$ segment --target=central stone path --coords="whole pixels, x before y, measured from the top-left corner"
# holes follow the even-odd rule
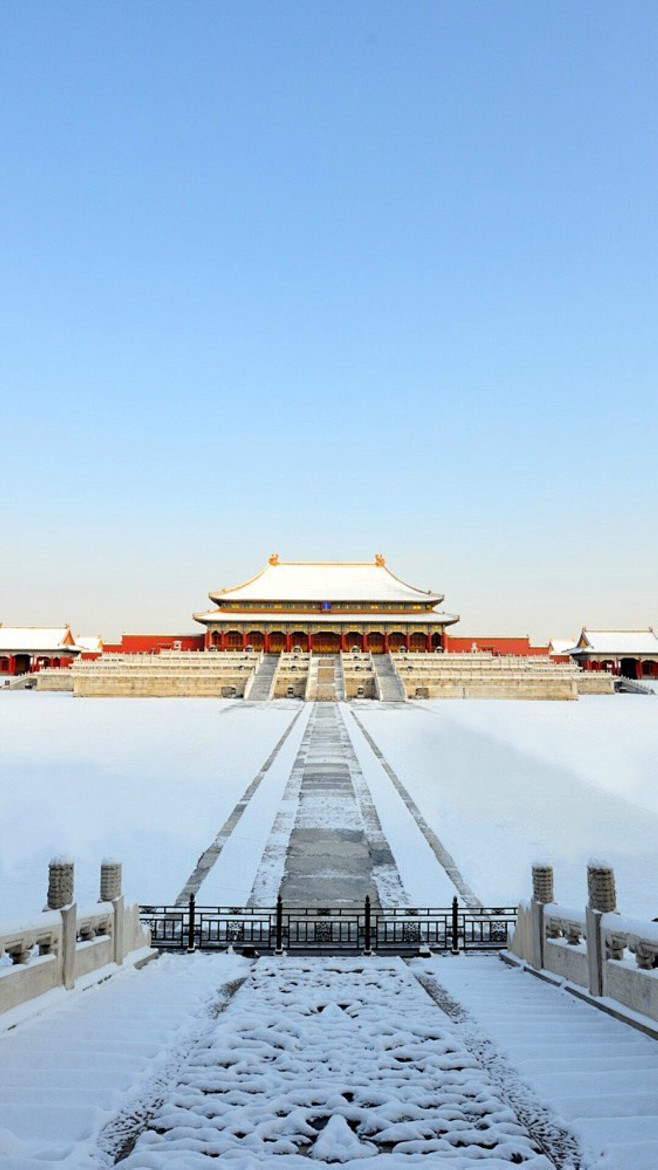
[[[336,705],[332,703],[316,704],[310,726],[310,734],[301,781],[297,814],[289,841],[281,893],[284,904],[300,904],[353,905],[362,903],[367,894],[376,902],[378,895],[372,872],[372,859],[355,791],[340,724],[342,720]]]
[[[251,905],[271,905],[279,892],[287,905],[323,906],[358,905],[369,895],[374,905],[379,903],[405,905],[407,898],[390,848],[384,836],[379,818],[346,729],[337,703],[320,702],[315,704],[286,788],[274,826],[260,865],[250,900]]]

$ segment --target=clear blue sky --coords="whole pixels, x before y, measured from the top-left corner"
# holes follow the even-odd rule
[[[209,589],[236,584],[277,551],[283,559],[367,559],[380,550],[403,578],[446,592],[446,607],[462,614],[462,632],[569,636],[582,625],[658,624],[656,319],[657,89],[658,6],[652,2],[348,0],[61,2],[3,3],[0,19],[2,177],[2,505],[0,619],[7,624],[70,621],[79,632],[188,630]]]

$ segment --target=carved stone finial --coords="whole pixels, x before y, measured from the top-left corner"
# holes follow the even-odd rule
[[[553,868],[545,864],[533,864],[532,869],[533,898],[536,902],[544,904],[551,904],[554,900],[553,883]]]
[[[55,857],[49,864],[49,878],[47,900],[47,909],[51,910],[60,909],[72,903],[74,895],[74,862],[66,857]]]
[[[616,894],[614,870],[604,863],[590,862],[587,869],[589,908],[603,913],[616,911]]]
[[[375,562],[376,566],[381,567],[385,567],[385,557],[381,554],[375,554]]]
[[[273,553],[269,558],[269,565],[275,566],[279,564],[279,553]]]

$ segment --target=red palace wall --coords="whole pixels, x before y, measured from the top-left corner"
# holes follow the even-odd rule
[[[490,652],[497,655],[534,656],[546,656],[548,652],[548,646],[539,647],[530,645],[529,637],[503,637],[495,636],[481,637],[477,636],[469,637],[458,637],[447,634],[445,636],[447,652],[470,652],[475,644],[479,652]]]
[[[194,635],[178,635],[174,634],[160,635],[134,634],[124,634],[119,644],[104,644],[104,653],[157,653],[161,650],[168,650],[179,649],[183,651],[200,651],[204,649],[204,634]]]

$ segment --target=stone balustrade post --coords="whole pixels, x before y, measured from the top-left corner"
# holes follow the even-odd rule
[[[64,857],[56,857],[49,862],[49,877],[46,910],[60,910],[64,907],[73,903],[74,895],[74,863],[71,859]]]
[[[531,965],[538,970],[542,969],[544,965],[544,945],[545,937],[544,914],[544,905],[552,903],[554,899],[553,882],[553,867],[542,863],[533,865],[532,870],[532,877],[533,893],[531,902],[532,924],[532,952]]]
[[[588,904],[586,911],[586,932],[589,992],[596,997],[604,995],[604,966],[606,954],[601,923],[602,914],[616,911],[616,896],[614,872],[610,866],[600,862],[591,862],[587,868]]]
[[[100,902],[111,902],[122,896],[122,863],[113,859],[106,858],[101,861],[100,878]]]
[[[100,902],[113,902],[113,924],[112,928],[113,944],[113,959],[119,966],[123,963],[125,952],[125,903],[122,891],[122,863],[114,859],[106,858],[101,862],[100,879]]]

